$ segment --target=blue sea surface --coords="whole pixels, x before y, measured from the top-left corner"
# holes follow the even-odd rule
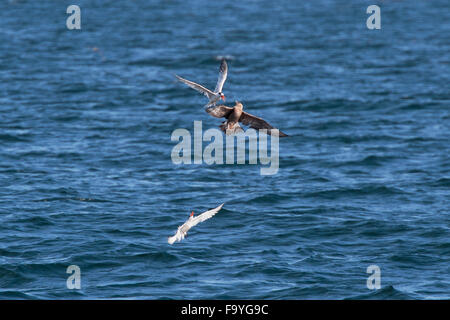
[[[450,299],[450,5],[447,0],[425,1],[181,1],[44,1],[9,0],[0,4],[0,299]],[[217,128],[220,122],[203,111],[206,98],[176,80],[174,73],[214,89],[220,58],[228,57],[229,74],[223,90],[231,107],[236,99],[243,102],[246,111],[264,118],[291,137],[280,139],[279,170],[275,175],[260,175],[261,164],[173,164],[170,153],[176,144],[170,136],[177,127],[192,131],[194,121],[202,121],[203,129]],[[169,246],[167,240],[194,210],[198,214],[225,201],[224,209],[213,218],[191,229],[185,241]],[[66,29],[67,8],[72,3],[81,7],[81,30]],[[381,7],[381,30],[368,30],[366,8],[374,3]],[[69,265],[80,266],[81,290],[66,288]],[[371,290],[367,288],[370,264],[381,269],[381,289]]]

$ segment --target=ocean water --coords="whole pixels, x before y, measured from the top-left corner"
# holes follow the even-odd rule
[[[81,9],[81,30],[66,29],[68,1],[1,1],[0,5],[0,299],[450,299],[450,124],[450,14],[448,1],[203,1],[76,1]],[[221,122],[202,111],[205,98],[174,79],[174,73],[214,88],[221,56],[228,57],[229,75],[224,87],[228,105],[241,100],[247,111],[262,117],[291,136],[280,140],[278,173],[267,176],[260,175],[261,165],[173,164],[171,133],[179,127],[192,131],[194,121],[202,121],[204,130],[217,127]],[[226,205],[215,217],[193,228],[184,241],[170,246],[166,241],[193,211],[200,213],[225,201]],[[366,8],[373,3],[381,7],[381,30],[368,30]],[[77,265],[81,271],[81,290],[66,288],[69,265]],[[367,286],[369,265],[377,265],[381,271],[381,289],[371,291]]]

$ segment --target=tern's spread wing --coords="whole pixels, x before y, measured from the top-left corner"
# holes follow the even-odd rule
[[[205,212],[194,218],[191,222],[191,228],[199,223],[211,218],[212,217],[218,212],[221,210],[224,204],[223,202],[221,205],[216,208],[209,210]]]
[[[257,130],[262,129],[266,129],[268,130],[268,134],[275,135],[276,135],[276,131],[277,129],[273,127],[267,122],[261,118],[255,116],[245,112],[243,112],[239,120],[239,122],[240,122],[245,125]],[[287,136],[286,134],[280,131],[278,131],[278,135],[279,137],[283,137]]]
[[[174,236],[168,238],[168,242],[169,244],[173,244],[176,241],[180,241],[184,239],[187,234],[187,233],[192,226],[192,221],[193,220],[189,219],[184,224],[178,227],[177,231]]]
[[[205,95],[209,100],[213,95],[214,97],[214,93],[210,90],[194,82],[190,81],[178,76],[179,75],[175,75],[179,81],[183,82],[184,83],[190,87]]]
[[[225,81],[226,81],[228,69],[227,64],[225,59],[223,59],[221,63],[219,71],[219,75],[217,83],[215,88],[214,93],[218,93],[221,92]]]
[[[187,234],[187,233],[191,228],[199,223],[204,221],[210,218],[216,214],[222,208],[224,204],[221,204],[221,205],[214,209],[209,210],[192,219],[188,219],[184,224],[178,227],[177,231],[174,236],[168,238],[168,244],[172,244],[176,241],[180,241],[184,239]]]
[[[226,105],[219,105],[219,106],[207,108],[208,109],[204,110],[212,116],[217,118],[221,118],[223,117],[228,118],[228,116],[232,113],[233,109],[233,108],[225,106]]]
[[[175,241],[179,241],[183,240],[186,234],[187,234],[187,229],[185,233],[184,230],[181,230],[184,225],[182,226],[180,226],[174,236],[168,238],[168,242],[169,244],[173,244]]]

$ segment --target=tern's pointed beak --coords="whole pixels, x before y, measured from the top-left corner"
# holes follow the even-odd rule
[[[190,217],[193,217],[194,215],[194,211],[192,211],[190,215]]]
[[[225,95],[222,95],[221,97],[223,100],[224,102],[226,99]]]

